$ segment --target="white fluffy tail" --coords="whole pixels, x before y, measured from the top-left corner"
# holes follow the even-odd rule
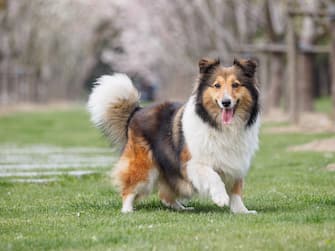
[[[112,75],[105,75],[100,77],[93,88],[92,93],[90,94],[87,106],[91,116],[91,120],[97,127],[101,129],[106,136],[114,143],[124,145],[127,139],[127,123],[137,107],[139,107],[139,102],[140,96],[129,77],[124,74],[116,74]]]

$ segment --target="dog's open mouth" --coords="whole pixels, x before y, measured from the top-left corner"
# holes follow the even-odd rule
[[[240,100],[238,99],[235,104],[231,107],[223,107],[223,105],[217,101],[218,106],[221,108],[222,112],[221,117],[222,117],[222,121],[224,125],[228,125],[232,123],[235,112]]]
[[[222,119],[224,124],[231,124],[232,120],[233,120],[234,112],[234,108],[224,108],[222,111]]]

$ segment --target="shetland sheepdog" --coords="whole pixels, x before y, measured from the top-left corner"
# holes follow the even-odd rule
[[[258,147],[258,135],[260,122],[259,107],[259,93],[255,79],[256,63],[251,60],[234,60],[233,65],[229,67],[222,66],[219,60],[201,59],[199,63],[199,74],[192,94],[185,104],[170,102],[155,104],[142,108],[139,103],[140,95],[129,78],[123,74],[106,75],[99,78],[89,97],[88,106],[92,122],[115,144],[119,145],[121,150],[121,157],[112,171],[112,179],[120,191],[122,198],[122,212],[126,213],[134,210],[134,201],[150,193],[157,187],[159,197],[163,204],[177,210],[189,209],[182,202],[184,198],[189,198],[196,193],[209,197],[219,207],[229,206],[232,213],[257,213],[246,208],[242,200],[243,181],[248,171],[253,156]]]

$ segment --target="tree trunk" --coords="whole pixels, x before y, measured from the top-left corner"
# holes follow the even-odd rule
[[[301,53],[298,57],[298,75],[299,77],[297,78],[298,84],[298,94],[300,97],[298,106],[299,108],[299,112],[308,111],[312,111],[313,109],[313,88],[314,76],[313,65],[314,57],[312,54],[308,53]]]
[[[331,89],[332,98],[333,108],[333,114],[332,114],[334,121],[335,119],[335,4],[333,4],[331,10],[332,10],[331,17],[331,25],[330,29],[331,33],[331,54],[330,58],[331,74],[331,82],[332,80]]]
[[[261,95],[261,105],[263,109],[264,114],[266,114],[269,110],[269,95],[267,95],[269,91],[270,85],[269,86],[270,81],[269,70],[269,62],[270,58],[268,54],[264,53],[259,55],[260,64],[260,68],[259,73],[258,71],[260,81]]]
[[[285,64],[283,55],[279,53],[273,53],[271,54],[269,88],[267,94],[267,99],[266,104],[268,108],[280,107],[280,103],[283,96],[283,98],[287,95],[283,95],[283,86],[285,83]],[[277,3],[273,0],[268,0],[264,2],[265,6],[266,31],[268,35],[271,42],[274,43],[281,43],[284,37],[283,32],[278,29],[278,19],[276,19],[275,4]]]
[[[299,112],[304,111],[313,111],[313,85],[315,77],[315,73],[313,70],[313,62],[315,58],[312,54],[301,53],[298,57],[298,73],[300,77],[297,79],[298,83],[298,91],[300,98],[298,106],[299,108]],[[300,47],[310,47],[314,44],[316,37],[316,28],[315,21],[312,16],[307,16],[303,18],[303,20],[300,41]],[[313,12],[317,11],[319,7],[318,1],[311,1],[309,2],[302,2],[301,5],[306,5],[305,8]]]
[[[298,104],[299,96],[297,92],[297,70],[297,49],[296,36],[294,28],[294,17],[288,15],[287,34],[287,49],[288,47],[287,56],[287,65],[288,83],[287,87],[288,105],[290,117],[291,122],[298,123],[299,119]]]
[[[277,53],[273,53],[271,59],[271,66],[270,70],[271,72],[270,77],[271,75],[271,81],[270,79],[271,84],[268,93],[268,103],[269,107],[273,108],[274,107],[279,107],[280,105],[282,93],[284,82],[285,84],[284,77],[285,73],[284,60],[282,54]]]

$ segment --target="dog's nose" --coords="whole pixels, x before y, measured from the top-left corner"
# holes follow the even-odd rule
[[[231,104],[231,100],[229,99],[226,99],[222,100],[222,103],[223,107],[229,107]]]

